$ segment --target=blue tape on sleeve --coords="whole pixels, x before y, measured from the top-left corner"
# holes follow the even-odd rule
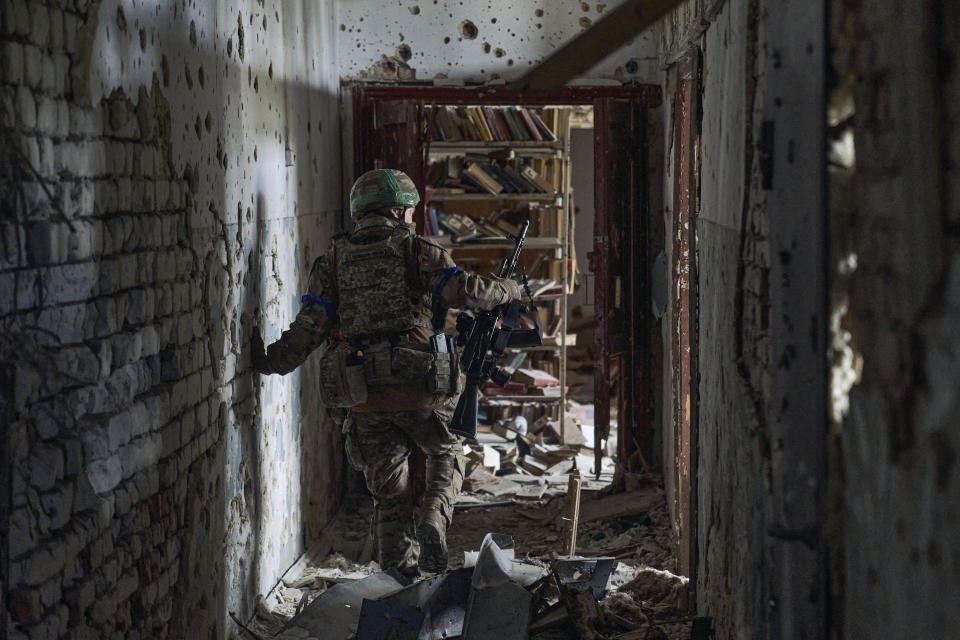
[[[436,285],[433,293],[436,298],[440,297],[443,289],[451,277],[463,270],[458,266],[452,266],[446,270],[440,280]]]
[[[311,302],[320,305],[330,317],[334,318],[338,316],[337,308],[329,301],[322,297],[316,296],[309,294],[304,294],[301,299],[301,304]]]

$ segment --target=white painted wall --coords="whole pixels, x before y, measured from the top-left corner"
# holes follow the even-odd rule
[[[442,77],[469,82],[483,82],[499,78],[510,80],[528,71],[573,37],[590,26],[623,1],[606,2],[563,0],[543,0],[532,2],[512,2],[508,0],[492,0],[473,2],[446,0],[407,0],[384,2],[377,0],[341,0],[337,3],[338,51],[342,76],[357,78],[383,55],[393,57],[402,45],[409,47],[410,57],[408,64],[415,69],[417,80],[431,80]],[[658,78],[658,30],[652,27],[584,74],[584,78],[650,81]],[[459,25],[468,19],[476,28],[476,38],[464,38]]]

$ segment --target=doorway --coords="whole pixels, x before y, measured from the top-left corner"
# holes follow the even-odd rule
[[[655,400],[660,378],[654,355],[662,350],[659,323],[650,312],[649,264],[662,245],[662,234],[656,234],[650,205],[648,111],[661,105],[660,87],[645,85],[614,87],[569,87],[551,94],[510,94],[504,86],[457,87],[358,85],[351,88],[355,176],[375,166],[404,166],[418,184],[425,184],[428,167],[428,113],[433,105],[507,105],[591,107],[594,115],[594,177],[595,221],[590,252],[576,258],[588,265],[594,285],[594,412],[596,455],[600,455],[610,431],[611,407],[617,418],[618,434],[616,448],[618,471],[641,471],[649,468],[649,461],[660,458],[654,447]],[[417,211],[418,231],[424,231],[427,217],[422,207]],[[572,273],[572,260],[564,268]]]

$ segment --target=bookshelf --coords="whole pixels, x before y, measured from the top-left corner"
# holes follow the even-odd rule
[[[521,105],[479,106],[434,104],[426,108],[423,153],[426,163],[425,227],[432,240],[450,251],[456,263],[479,273],[493,273],[514,244],[509,237],[526,218],[531,222],[520,263],[530,277],[546,345],[520,351],[507,350],[517,368],[545,372],[559,381],[559,394],[540,390],[531,385],[480,397],[482,407],[487,406],[488,422],[506,414],[503,403],[515,403],[515,414],[561,418],[566,402],[567,346],[572,343],[566,333],[567,297],[572,291],[572,264],[569,107],[529,107]]]

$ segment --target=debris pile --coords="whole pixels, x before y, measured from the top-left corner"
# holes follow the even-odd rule
[[[480,425],[475,444],[463,445],[468,462],[463,495],[457,506],[463,508],[501,502],[536,500],[546,497],[563,495],[566,490],[568,474],[576,468],[583,478],[583,489],[589,491],[601,490],[612,482],[615,469],[615,462],[608,454],[607,447],[615,446],[610,439],[602,444],[600,464],[597,468],[593,437],[592,405],[581,405],[571,402],[563,417],[563,422],[544,416],[528,422],[523,416],[515,415],[498,419],[490,426]]]
[[[381,639],[386,638],[530,638],[534,640],[572,640],[576,638],[635,640],[646,638],[685,639],[692,637],[688,611],[686,578],[674,574],[669,522],[658,477],[636,475],[627,479],[628,492],[607,495],[586,490],[575,512],[575,553],[569,555],[571,499],[558,497],[517,509],[515,504],[460,510],[449,533],[450,565],[447,572],[413,582],[391,571],[381,572],[376,564],[350,561],[360,547],[341,532],[363,530],[371,510],[339,515],[320,547],[311,547],[312,560],[284,580],[264,601],[255,619],[237,637]],[[489,532],[509,531],[510,535]]]

